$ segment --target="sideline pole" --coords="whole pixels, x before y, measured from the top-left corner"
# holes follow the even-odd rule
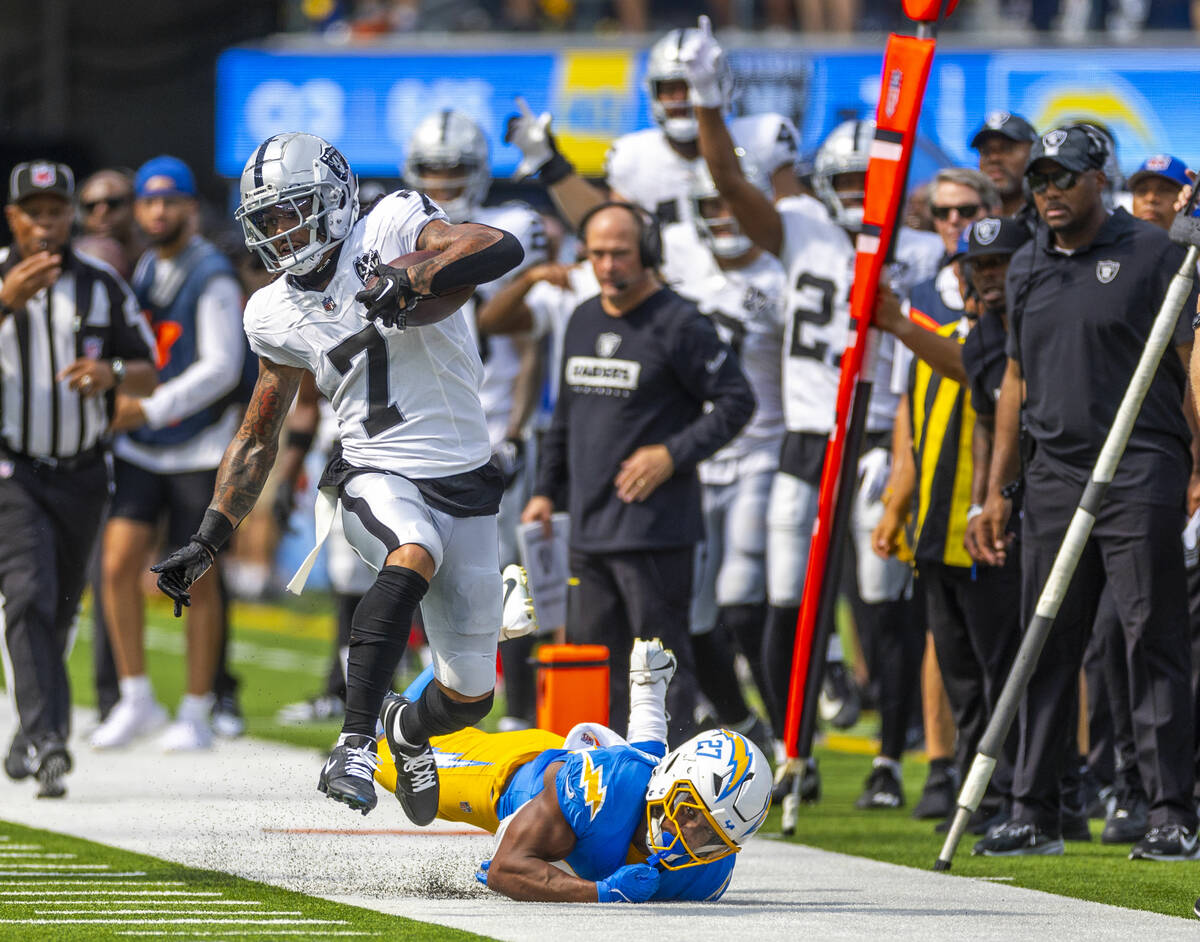
[[[933,869],[939,872],[948,871],[968,821],[981,802],[1022,697],[1029,682],[1091,531],[1158,365],[1173,334],[1180,311],[1192,287],[1197,260],[1200,255],[1200,229],[1193,225],[1183,226],[1196,234],[1182,236],[1194,240],[1171,282],[1154,322],[1148,339],[1086,487],[1067,530],[993,714],[980,741],[973,763],[961,790],[954,819]],[[1172,225],[1171,237],[1180,240],[1179,225]]]

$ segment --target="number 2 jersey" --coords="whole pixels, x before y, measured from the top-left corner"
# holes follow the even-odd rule
[[[367,319],[364,305],[354,300],[378,261],[388,263],[415,250],[417,238],[428,221],[447,218],[436,205],[418,193],[402,189],[383,198],[371,212],[357,221],[341,245],[333,278],[323,290],[303,290],[283,276],[253,294],[246,306],[243,323],[253,353],[273,363],[310,370],[337,417],[344,458],[352,466],[381,469],[416,479],[440,478],[473,470],[488,462],[491,452],[487,426],[479,395],[483,364],[462,310],[435,324],[398,330]]]

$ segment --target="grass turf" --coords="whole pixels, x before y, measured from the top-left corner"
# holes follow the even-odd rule
[[[241,678],[241,700],[249,735],[327,751],[341,726],[337,722],[288,727],[275,722],[274,714],[281,705],[314,695],[323,687],[334,626],[327,600],[315,593],[277,605],[234,603],[231,616],[234,625],[231,670]],[[952,874],[1005,880],[1019,886],[1136,909],[1187,917],[1200,890],[1200,863],[1162,864],[1126,860],[1128,847],[1099,844],[1100,822],[1093,822],[1093,843],[1069,843],[1062,858],[972,858],[969,853],[976,837],[965,835],[954,860]],[[818,745],[825,797],[818,805],[801,807],[795,842],[930,871],[944,838],[933,832],[933,822],[913,821],[908,811],[918,798],[927,766],[918,758],[907,758],[903,766],[909,807],[895,811],[859,811],[852,807],[870,767],[871,746],[859,736],[859,754],[846,754],[854,741],[843,737],[837,750]],[[183,689],[182,621],[174,620],[167,601],[151,598],[147,612],[148,667],[157,693],[162,702],[173,706]],[[70,663],[76,703],[94,703],[91,681],[91,653],[87,615]],[[773,810],[763,830],[779,832],[779,810]],[[852,732],[869,733],[876,719],[869,715]],[[504,712],[500,695],[486,727]]]
[[[209,938],[286,938],[300,942],[322,942],[336,937],[399,940],[473,940],[487,937],[308,896],[215,871],[191,868],[88,841],[0,820],[0,854],[6,846],[37,847],[34,852],[75,855],[52,859],[76,865],[107,866],[113,882],[104,887],[105,877],[88,876],[86,886],[75,876],[41,877],[35,872],[17,876],[11,865],[0,867],[0,939],[27,942],[89,942],[175,934]],[[187,893],[208,894],[180,900]],[[51,885],[52,879],[75,882]],[[255,901],[250,905],[238,905],[238,901]]]

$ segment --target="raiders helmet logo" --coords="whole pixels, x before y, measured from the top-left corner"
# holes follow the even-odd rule
[[[1062,129],[1056,129],[1042,136],[1042,141],[1045,151],[1045,156],[1056,156],[1059,149],[1066,140],[1068,135],[1066,130]]]
[[[971,233],[974,239],[979,245],[984,246],[991,244],[999,233],[1001,224],[999,219],[989,217],[978,221],[971,228]]]
[[[365,285],[377,265],[381,264],[381,258],[376,250],[372,250],[354,259],[353,265],[355,272],[360,281]]]
[[[1000,129],[1010,120],[1011,114],[1006,111],[993,111],[986,116],[985,125],[991,129]]]
[[[621,336],[610,332],[606,332],[599,335],[596,340],[596,351],[598,355],[603,358],[609,358],[614,355],[621,343]]]
[[[345,159],[336,148],[330,146],[325,148],[320,157],[320,161],[326,165],[337,178],[343,182],[349,181],[349,166]]]
[[[1098,281],[1102,284],[1107,284],[1112,282],[1116,277],[1119,271],[1120,263],[1115,260],[1101,260],[1097,262],[1096,273]]]

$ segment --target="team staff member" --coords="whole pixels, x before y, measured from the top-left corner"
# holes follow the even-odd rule
[[[0,533],[0,593],[3,597],[6,687],[14,693],[20,725],[4,768],[13,779],[37,775],[43,796],[62,796],[61,776],[71,767],[65,744],[69,732],[70,692],[63,657],[110,485],[104,445],[115,390],[146,395],[157,382],[151,358],[153,340],[132,294],[112,269],[75,254],[69,241],[73,213],[74,177],[68,166],[37,160],[16,166],[10,176],[6,217],[14,243],[0,251]]]
[[[1004,562],[1010,504],[1003,492],[1018,474],[1018,418],[1024,385],[1024,414],[1035,451],[1026,469],[1021,553],[1023,617],[1029,620],[1172,277],[1184,254],[1161,229],[1104,206],[1106,143],[1088,128],[1053,129],[1035,143],[1026,177],[1045,227],[1013,256],[1007,278],[1009,320],[1008,363],[997,408],[995,443],[982,522],[982,542],[989,562]],[[1197,856],[1192,757],[1193,723],[1186,582],[1179,529],[1191,467],[1190,434],[1182,406],[1190,336],[1185,319],[1174,334],[1179,355],[1167,353],[1157,370],[1021,705],[1012,819],[974,848],[978,854],[1061,854],[1060,786],[1064,756],[1072,754],[1078,671],[1102,589],[1111,591],[1123,631],[1139,768],[1150,802],[1149,831],[1131,850],[1131,859],[1182,860]]]
[[[983,125],[974,135],[969,145],[979,153],[979,170],[988,176],[998,192],[1001,199],[1000,214],[1005,216],[1026,215],[1027,199],[1024,184],[1024,173],[1033,143],[1038,138],[1035,129],[1024,117],[1004,111],[996,111],[988,114]]]
[[[625,663],[636,637],[658,635],[679,657],[680,674],[670,698],[675,736],[688,730],[695,705],[695,680],[688,625],[695,545],[703,536],[697,463],[731,440],[750,418],[755,404],[750,385],[710,321],[692,304],[663,286],[655,269],[660,262],[657,226],[639,207],[624,203],[603,204],[586,216],[580,233],[600,287],[600,295],[581,304],[570,317],[563,344],[563,369],[554,416],[540,455],[535,493],[525,508],[522,520],[548,523],[556,506],[568,508],[571,518],[571,572],[579,580],[575,623],[567,626],[570,640],[608,644],[614,664]],[[628,693],[625,678],[611,671],[610,713],[619,719],[627,713]]]

